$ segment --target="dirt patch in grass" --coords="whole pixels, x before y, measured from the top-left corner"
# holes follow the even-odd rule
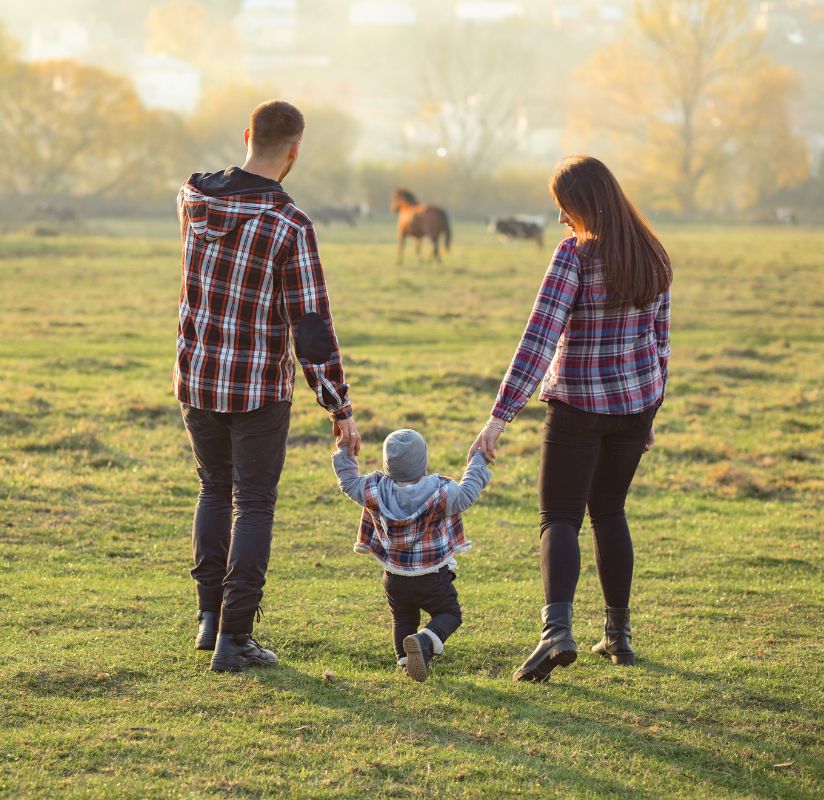
[[[86,429],[77,429],[65,434],[59,434],[41,442],[34,442],[24,445],[21,449],[27,452],[52,453],[67,452],[81,452],[89,454],[98,454],[106,451],[106,447],[93,431]]]
[[[72,454],[83,460],[95,469],[124,468],[130,465],[133,461],[128,456],[108,448],[93,429],[80,427],[65,433],[55,435],[45,440],[30,442],[24,445],[21,449],[25,452],[48,454]]]
[[[0,434],[5,435],[14,435],[25,431],[32,427],[33,423],[29,417],[19,413],[0,409]]]
[[[141,427],[153,429],[163,425],[174,425],[178,427],[183,426],[178,405],[155,405],[135,404],[128,407],[123,414],[124,419]]]
[[[488,375],[454,372],[448,372],[432,376],[431,385],[432,389],[459,388],[471,389],[476,392],[488,394],[494,397],[498,390],[501,380],[501,375]]]
[[[764,500],[780,498],[786,498],[793,493],[786,485],[771,485],[759,477],[740,467],[729,462],[724,462],[716,465],[709,473],[710,480],[720,491],[722,495],[731,496],[737,499],[759,499]]]

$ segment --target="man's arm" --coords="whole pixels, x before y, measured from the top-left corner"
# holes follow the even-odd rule
[[[456,514],[462,513],[471,507],[478,499],[483,489],[491,481],[491,474],[487,466],[486,460],[480,451],[476,451],[468,465],[459,484],[453,481],[448,488],[446,514],[450,516]]]
[[[296,231],[289,257],[283,268],[283,289],[286,312],[295,343],[296,354],[310,388],[314,391],[318,403],[337,419],[344,419],[351,416],[351,406],[348,395],[349,386],[346,382],[332,319],[325,279],[318,252],[314,228],[309,224]]]
[[[295,344],[295,350],[308,384],[315,394],[317,402],[329,413],[333,423],[335,436],[342,436],[354,456],[360,450],[360,437],[355,426],[351,404],[330,308],[326,284],[318,251],[314,227],[309,223],[296,232],[287,262],[284,266],[282,279],[285,308]]]
[[[357,504],[364,505],[364,485],[367,479],[360,475],[358,462],[356,458],[350,454],[346,448],[340,446],[332,455],[332,461],[341,491]]]

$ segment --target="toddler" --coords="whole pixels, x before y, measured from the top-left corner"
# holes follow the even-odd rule
[[[454,554],[470,550],[471,544],[464,536],[461,514],[474,504],[492,477],[481,451],[475,453],[460,483],[436,474],[427,474],[428,456],[426,441],[414,430],[402,429],[389,434],[383,445],[383,472],[377,471],[364,477],[360,475],[357,461],[340,442],[332,458],[340,489],[363,508],[355,552],[372,554],[384,567],[383,584],[393,619],[393,641],[398,664],[413,681],[426,681],[432,656],[443,653],[444,642],[461,625],[462,615],[454,582],[456,565]],[[421,609],[432,615],[429,623],[419,632]]]

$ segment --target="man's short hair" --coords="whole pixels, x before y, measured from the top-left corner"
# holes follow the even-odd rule
[[[285,101],[279,100],[271,100],[260,104],[252,111],[250,123],[250,136],[252,147],[257,150],[266,153],[278,152],[301,136],[305,126],[304,116],[295,106]]]

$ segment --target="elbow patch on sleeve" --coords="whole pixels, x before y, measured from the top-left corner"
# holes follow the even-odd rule
[[[314,364],[322,364],[327,362],[333,351],[333,339],[322,317],[314,311],[301,317],[295,329],[295,347],[298,358],[307,360]]]

